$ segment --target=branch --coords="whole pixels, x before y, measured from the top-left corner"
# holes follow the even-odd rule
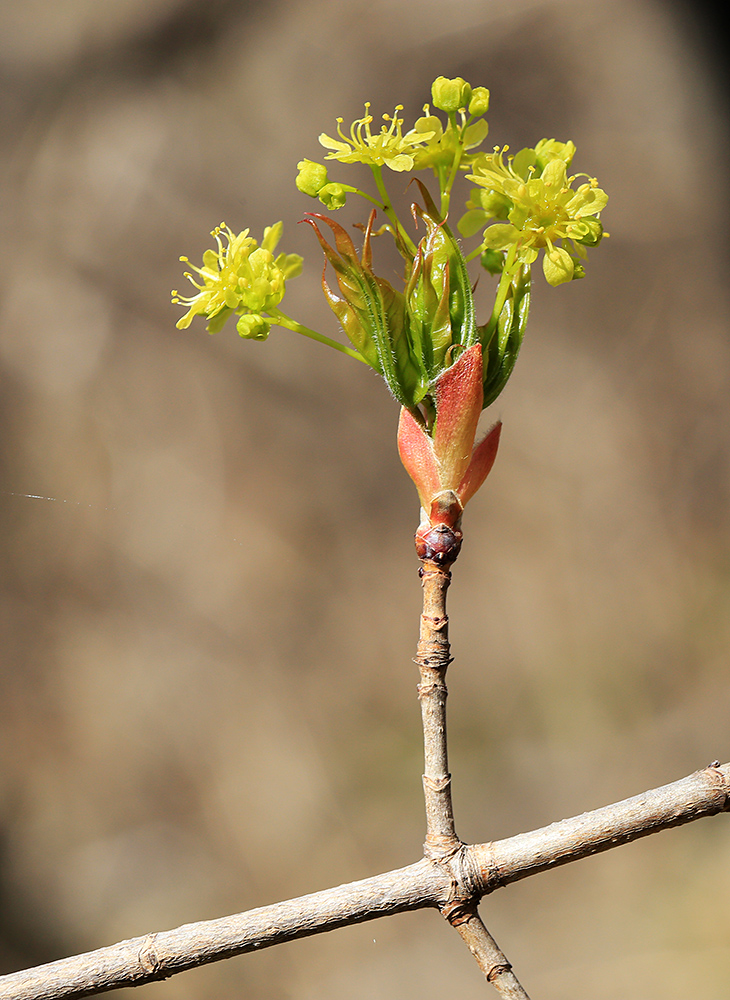
[[[445,906],[458,893],[483,895],[507,884],[660,831],[730,809],[730,764],[714,764],[679,781],[594,811],[494,843],[463,847],[450,864],[451,878],[442,866],[426,859],[396,871],[233,916],[183,926],[170,931],[153,934],[0,978],[0,1000],[61,1000],[156,981],[200,965],[348,925],[414,909]]]
[[[602,852],[646,836],[708,816],[730,811],[730,764],[713,763],[685,778],[627,799],[536,830],[499,841],[467,848],[469,876],[476,881],[475,891],[482,896],[502,886],[531,876],[540,872]]]
[[[0,1000],[55,1000],[89,995],[128,986],[136,986],[163,979],[198,966],[352,924],[415,909],[433,906],[449,895],[450,879],[433,862],[422,860],[415,864],[370,878],[227,917],[187,924],[172,930],[138,937],[90,952],[5,976],[0,978]]]

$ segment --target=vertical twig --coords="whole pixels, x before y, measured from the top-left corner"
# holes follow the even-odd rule
[[[446,720],[446,673],[451,660],[445,597],[452,578],[447,565],[422,557],[420,574],[423,591],[423,604],[416,660],[420,673],[418,691],[422,714],[424,745],[424,767],[423,782],[426,812],[426,837],[424,848],[425,856],[446,866],[463,845],[456,834],[451,793],[451,776],[449,771]],[[466,943],[487,980],[505,1000],[530,1000],[514,974],[511,965],[487,929],[478,913],[478,896],[455,897],[440,910]]]
[[[445,679],[450,657],[446,608],[446,595],[451,579],[450,571],[428,560],[423,560],[420,572],[423,591],[423,606],[416,660],[420,673],[418,692],[422,714],[424,745],[424,768],[423,781],[426,812],[426,839],[424,847],[426,856],[441,860],[453,854],[462,845],[455,832],[451,793],[451,777],[448,767],[446,728],[446,706],[447,690]]]

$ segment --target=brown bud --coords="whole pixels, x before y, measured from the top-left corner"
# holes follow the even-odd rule
[[[415,542],[417,554],[420,560],[428,560],[442,567],[450,565],[456,560],[461,547],[463,535],[460,529],[450,527],[444,524],[437,524],[433,526],[427,524],[419,526],[415,536]]]

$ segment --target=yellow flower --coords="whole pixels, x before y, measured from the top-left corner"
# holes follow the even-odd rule
[[[238,331],[242,336],[255,339],[265,339],[272,324],[261,314],[276,308],[284,296],[286,280],[301,272],[302,257],[292,254],[280,254],[275,258],[273,252],[281,236],[282,226],[280,222],[265,229],[260,247],[247,229],[237,235],[223,223],[212,232],[218,248],[206,250],[203,256],[203,267],[193,266],[185,256],[179,259],[189,264],[201,280],[200,284],[189,271],[185,275],[198,290],[197,294],[186,298],[173,290],[171,301],[188,307],[188,311],[176,324],[179,329],[187,328],[197,314],[208,318],[208,332],[218,332],[233,311],[239,315]]]
[[[414,129],[402,135],[403,118],[398,117],[398,112],[404,110],[402,105],[396,106],[394,116],[383,115],[384,123],[379,132],[373,134],[370,127],[374,119],[369,112],[370,105],[368,101],[365,105],[365,116],[352,124],[348,138],[341,129],[343,118],[336,119],[339,140],[322,133],[318,141],[331,152],[327,154],[327,159],[335,159],[345,163],[361,163],[373,166],[387,166],[392,170],[401,172],[413,169],[414,155],[424,142],[432,137],[433,132],[418,132]]]
[[[486,120],[482,119],[467,126],[464,119],[461,129],[448,122],[445,130],[439,118],[430,114],[429,105],[424,105],[424,115],[415,122],[414,131],[426,139],[423,147],[415,151],[414,158],[415,169],[432,168],[437,174],[439,169],[450,170],[456,156],[481,144],[487,136],[488,126]],[[466,155],[461,155],[461,169],[466,169],[471,165],[473,158]]]
[[[536,260],[540,250],[544,250],[543,269],[549,284],[556,285],[583,275],[583,269],[575,255],[585,257],[585,247],[598,245],[603,235],[603,229],[598,217],[608,200],[606,193],[597,186],[597,180],[584,174],[568,176],[567,169],[575,151],[574,144],[543,139],[534,149],[526,149],[504,161],[506,148],[478,157],[468,178],[486,190],[474,193],[470,205],[471,209],[458,225],[463,234],[476,231],[488,218],[502,218],[508,221],[487,226],[482,246],[487,250],[505,251],[514,246],[517,261],[530,265]],[[574,188],[573,184],[579,177],[586,177],[587,181]],[[569,253],[562,244],[567,240],[574,253]]]

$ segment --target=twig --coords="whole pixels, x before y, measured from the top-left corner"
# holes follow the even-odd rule
[[[478,912],[476,900],[472,900],[458,911],[447,916],[451,925],[455,928],[469,948],[486,979],[506,1000],[529,1000],[528,995],[517,979],[509,962],[484,924]]]
[[[420,672],[419,697],[422,715],[424,747],[424,767],[423,782],[427,823],[424,850],[427,857],[442,859],[454,853],[462,845],[456,836],[451,795],[451,776],[449,772],[446,729],[446,699],[448,694],[445,679],[450,657],[446,608],[446,595],[452,576],[447,569],[424,559],[420,573],[423,590],[423,606],[416,660]]]
[[[61,1000],[156,981],[200,965],[344,926],[414,909],[445,906],[454,889],[454,877],[464,895],[485,894],[504,885],[654,833],[730,809],[730,762],[721,766],[714,764],[688,777],[634,797],[531,832],[489,844],[464,846],[450,864],[451,878],[439,864],[424,859],[396,871],[228,917],[186,925],[176,929],[140,937],[82,955],[0,977],[0,1000]]]
[[[448,565],[422,557],[420,573],[423,591],[423,606],[416,660],[420,673],[419,696],[422,713],[424,748],[424,770],[423,781],[427,826],[424,853],[452,874],[451,861],[456,859],[464,846],[456,835],[451,792],[451,777],[448,766],[446,715],[447,688],[445,681],[447,669],[451,661],[446,606],[446,597],[451,578]],[[448,902],[440,908],[442,914],[457,931],[470,949],[487,980],[507,1000],[530,1000],[513,973],[510,964],[479,917],[477,910],[479,895],[469,887],[464,894],[464,882],[455,877],[453,890]]]
[[[504,953],[485,926],[477,908],[477,898],[472,898],[465,903],[443,908],[442,912],[474,957],[485,978],[505,1000],[531,1000],[515,975]]]

